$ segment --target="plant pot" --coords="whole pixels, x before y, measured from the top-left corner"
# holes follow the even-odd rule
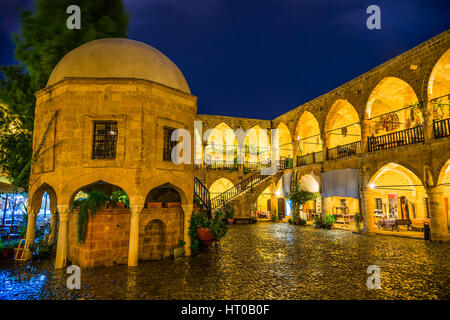
[[[298,219],[294,220],[295,225],[300,225],[300,221],[301,220]]]
[[[183,257],[185,253],[184,248],[185,247],[178,247],[173,249],[173,254],[174,258]]]
[[[227,221],[228,224],[233,224],[234,223],[234,219],[232,218],[228,218]]]
[[[117,202],[116,204],[117,208],[125,208],[125,203],[121,202]]]
[[[196,229],[198,236],[198,238],[201,244],[208,246],[210,245],[216,241],[216,239],[211,233],[209,229],[210,228],[198,228]]]

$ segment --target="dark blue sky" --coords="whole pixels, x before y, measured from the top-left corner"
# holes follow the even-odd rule
[[[378,1],[334,0],[124,0],[126,9],[130,15],[129,38],[143,41],[160,50],[176,63],[184,74],[194,95],[198,96],[199,113],[271,119],[344,83],[449,28],[450,1],[427,0],[394,0]],[[13,56],[14,47],[9,34],[18,29],[19,6],[29,6],[31,0],[0,0],[0,65],[16,63]],[[370,31],[366,27],[366,8],[372,4],[380,5],[382,29]]]

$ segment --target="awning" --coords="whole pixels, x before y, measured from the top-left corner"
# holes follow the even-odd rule
[[[346,197],[358,199],[360,198],[359,193],[359,169],[346,169],[342,170],[335,170],[322,173],[322,187],[323,197]]]

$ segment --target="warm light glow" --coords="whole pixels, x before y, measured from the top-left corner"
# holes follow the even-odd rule
[[[375,187],[376,186],[372,183],[370,183],[369,186],[370,189],[374,189]]]

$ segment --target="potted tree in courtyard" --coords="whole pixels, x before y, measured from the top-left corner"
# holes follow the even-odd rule
[[[334,223],[335,219],[334,215],[330,214],[327,214],[325,217],[325,219],[324,224],[326,229],[331,230]]]
[[[294,224],[301,225],[307,224],[300,216],[300,209],[306,202],[317,199],[319,195],[317,192],[311,192],[301,189],[301,184],[295,184],[291,190],[287,197],[292,202],[293,208],[293,215],[292,220]]]
[[[233,224],[234,222],[234,209],[230,204],[226,204],[224,208],[225,214],[225,218],[227,222],[227,224]]]
[[[189,235],[191,239],[191,250],[196,251],[200,243],[205,246],[208,246],[224,237],[226,235],[228,228],[226,224],[222,221],[224,216],[222,212],[218,211],[214,215],[213,217],[209,218],[204,212],[192,213],[189,229]]]

